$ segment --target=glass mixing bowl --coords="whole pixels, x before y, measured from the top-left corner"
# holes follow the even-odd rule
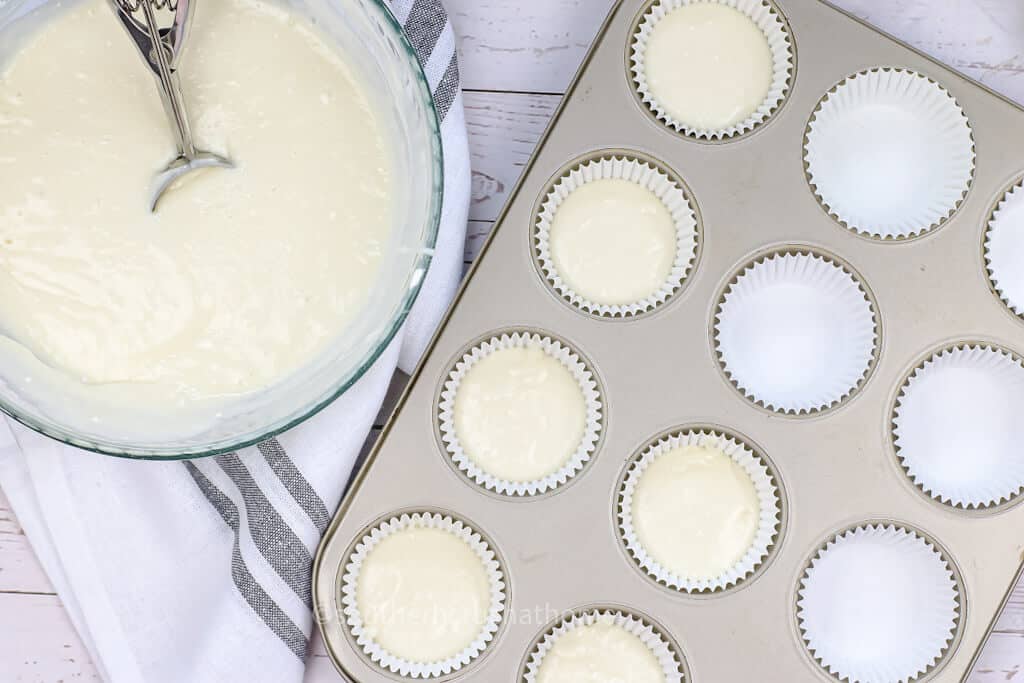
[[[336,44],[370,84],[382,125],[393,130],[394,223],[377,282],[370,291],[366,307],[323,356],[283,380],[244,399],[231,413],[200,433],[154,443],[90,432],[78,425],[73,428],[54,420],[0,378],[0,410],[32,429],[70,445],[110,455],[151,459],[175,459],[215,455],[251,445],[288,429],[314,415],[354,384],[383,352],[401,326],[418,293],[431,259],[440,221],[443,173],[439,124],[429,86],[414,51],[394,17],[379,0],[277,0],[313,19],[325,36]],[[65,0],[10,0],[0,4],[0,66],[38,22],[70,3]],[[275,49],[271,45],[253,49]]]

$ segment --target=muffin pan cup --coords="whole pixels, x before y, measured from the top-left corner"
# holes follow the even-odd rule
[[[984,235],[983,251],[992,290],[1014,314],[1024,321],[1024,270],[1019,265],[1024,255],[1024,179],[1017,179],[996,204]]]
[[[1024,111],[994,93],[817,0],[774,0],[789,25],[799,62],[785,105],[753,134],[728,144],[705,144],[678,134],[652,118],[635,95],[629,59],[633,32],[649,1],[623,0],[615,5],[574,85],[567,94],[387,427],[339,509],[317,556],[314,581],[317,612],[328,651],[340,669],[363,683],[409,680],[376,667],[350,641],[341,611],[339,584],[350,545],[373,523],[400,510],[442,508],[473,522],[505,560],[509,617],[482,655],[464,672],[430,680],[513,681],[542,630],[580,605],[609,604],[650,616],[679,646],[693,681],[787,680],[836,681],[808,652],[796,622],[797,590],[808,561],[837,531],[869,522],[909,526],[940,544],[962,576],[959,635],[939,661],[916,680],[959,681],[967,676],[1020,569],[1020,529],[1024,527],[1024,504],[966,511],[933,499],[919,489],[902,468],[892,442],[892,410],[907,373],[938,349],[970,340],[1024,352],[1021,323],[995,295],[988,280],[982,245],[993,207],[1024,171]],[[807,181],[802,150],[807,123],[824,94],[846,77],[874,67],[906,68],[932,79],[948,91],[969,118],[977,162],[969,193],[940,229],[908,241],[872,240],[853,234],[825,213]],[[639,571],[620,540],[615,514],[617,486],[627,461],[654,435],[689,424],[711,424],[748,437],[771,461],[784,494],[780,540],[764,569],[733,590],[701,597],[670,591]],[[452,364],[473,341],[505,329],[528,329],[565,341],[587,361],[602,390],[605,423],[599,447],[570,484],[549,495],[507,501],[479,487],[452,467],[436,436],[436,398]],[[538,205],[567,164],[606,149],[633,151],[680,175],[701,213],[701,259],[670,303],[629,321],[601,321],[569,305],[549,287],[535,265],[533,235]],[[875,300],[882,334],[874,368],[852,398],[825,412],[800,415],[779,414],[756,405],[729,383],[715,356],[714,316],[719,296],[739,269],[766,253],[790,249],[833,254],[854,271]]]
[[[957,209],[970,188],[976,162],[969,120],[955,98],[933,79],[910,70],[886,67],[866,70],[844,79],[825,95],[810,119],[805,140],[805,158],[808,180],[824,209],[840,224],[861,235],[884,240],[909,239],[940,227]]]
[[[913,529],[897,524],[868,522],[835,534],[811,558],[799,584],[797,610],[798,626],[813,659],[839,680],[864,681],[893,681],[912,680],[928,673],[954,645],[959,634],[962,595],[958,570],[934,542]]]
[[[751,132],[771,118],[783,104],[792,84],[795,67],[795,53],[792,37],[783,17],[772,3],[762,0],[661,0],[647,5],[649,9],[638,22],[630,44],[630,70],[637,96],[652,116],[668,128],[691,138],[707,141],[727,141]],[[736,123],[722,128],[695,127],[677,119],[659,101],[648,85],[646,73],[646,53],[650,37],[660,21],[672,11],[698,2],[714,2],[736,10],[749,19],[764,34],[771,56],[771,82],[765,98],[748,116]]]
[[[1024,488],[1024,427],[1018,417],[1019,406],[1024,405],[1024,362],[1013,352],[990,344],[965,342],[950,345],[936,351],[912,370],[896,398],[892,420],[893,444],[897,457],[911,479],[922,492],[943,503],[964,510],[983,510],[1016,504]]]
[[[690,594],[712,594],[740,585],[756,573],[768,559],[779,540],[782,510],[782,493],[766,459],[741,439],[726,432],[707,427],[678,429],[654,439],[630,460],[623,475],[616,500],[616,512],[621,540],[639,568],[654,581],[669,588]],[[756,532],[748,548],[734,564],[716,576],[704,578],[692,578],[680,575],[658,562],[641,541],[634,526],[633,503],[637,488],[645,472],[657,458],[674,449],[688,446],[703,446],[718,449],[737,464],[750,479],[758,498],[759,508]]]
[[[764,254],[741,269],[722,294],[715,315],[715,349],[725,375],[744,396],[763,408],[790,415],[811,414],[831,409],[852,397],[868,377],[875,364],[881,336],[876,304],[857,275],[834,257],[811,250],[787,249]],[[793,329],[804,331],[800,340],[787,337]],[[765,356],[773,357],[773,362],[765,362]]]
[[[600,624],[614,625],[635,636],[648,648],[657,661],[665,677],[666,683],[687,683],[684,666],[676,645],[669,640],[658,626],[641,616],[612,607],[597,607],[586,609],[580,609],[561,618],[541,635],[532,649],[522,668],[522,683],[536,683],[540,671],[546,655],[553,649],[560,638],[579,628]]]
[[[501,627],[507,608],[506,584],[500,561],[486,539],[470,525],[449,515],[431,511],[399,513],[367,530],[349,553],[340,588],[344,616],[354,641],[370,659],[384,670],[411,678],[432,678],[459,671],[473,663],[485,650]],[[487,575],[490,589],[490,604],[485,621],[476,637],[459,652],[451,656],[431,661],[413,661],[394,654],[376,641],[370,629],[366,627],[357,599],[360,574],[365,560],[379,543],[394,535],[410,529],[433,529],[445,532],[462,541],[479,560]],[[428,622],[431,615],[413,615],[423,617],[424,622]],[[397,614],[389,618],[400,619],[403,615]]]
[[[556,180],[540,205],[534,229],[534,247],[537,266],[551,288],[570,304],[594,316],[610,319],[630,318],[654,310],[669,300],[683,287],[697,260],[700,246],[700,229],[699,218],[688,190],[665,170],[640,156],[609,152],[576,163]],[[631,302],[616,304],[598,303],[575,291],[559,273],[550,245],[551,228],[559,208],[576,190],[589,183],[601,180],[622,180],[631,182],[651,192],[670,214],[675,230],[675,253],[669,273],[655,290]]]
[[[437,417],[440,440],[453,465],[475,483],[488,491],[511,497],[528,497],[552,492],[566,484],[584,469],[598,446],[603,425],[603,410],[600,390],[591,370],[572,348],[559,340],[530,331],[511,331],[500,333],[478,343],[464,353],[451,369],[438,396]],[[537,479],[512,481],[494,475],[476,463],[465,451],[459,439],[454,417],[456,396],[463,379],[476,363],[497,351],[510,348],[537,348],[558,361],[575,379],[586,407],[586,419],[580,442],[560,467],[553,472]]]

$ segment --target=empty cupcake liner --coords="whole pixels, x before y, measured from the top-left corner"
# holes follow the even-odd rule
[[[1007,307],[1018,316],[1024,317],[1024,181],[1017,181],[1003,196],[995,208],[990,219],[985,233],[984,250],[987,272],[992,288]]]
[[[839,405],[862,386],[875,363],[880,337],[880,324],[875,305],[857,276],[831,257],[800,250],[771,253],[744,267],[725,289],[716,312],[714,328],[717,354],[726,377],[749,399],[767,409],[788,414],[811,414]]]
[[[655,163],[630,157],[613,155],[590,160],[575,166],[554,183],[541,205],[534,228],[534,252],[539,266],[550,287],[566,301],[588,313],[609,318],[630,317],[653,309],[666,301],[679,290],[693,268],[699,245],[699,232],[697,214],[685,190]],[[628,304],[604,304],[590,300],[572,289],[561,277],[551,254],[549,240],[552,223],[559,208],[569,195],[581,186],[602,179],[617,179],[630,181],[650,191],[669,211],[676,228],[676,255],[670,272],[660,287],[648,296]]]
[[[812,190],[826,211],[843,226],[864,235],[882,239],[906,239],[936,228],[952,216],[966,196],[974,175],[975,153],[971,128],[963,109],[945,88],[922,74],[902,69],[880,68],[862,72],[846,78],[824,96],[811,118],[806,133],[804,154],[806,171]]]
[[[443,447],[457,468],[477,484],[490,491],[509,496],[533,496],[551,491],[566,483],[583,469],[596,450],[603,424],[603,407],[600,390],[594,375],[577,353],[560,341],[537,333],[525,332],[501,333],[478,344],[465,353],[450,372],[442,388],[438,403],[438,421]],[[454,405],[459,386],[468,371],[483,358],[501,349],[538,347],[569,370],[579,386],[586,403],[586,422],[583,436],[576,450],[558,470],[542,478],[529,481],[511,481],[499,478],[485,471],[466,454],[460,442],[454,423]]]
[[[646,574],[660,584],[684,593],[696,593],[720,591],[736,586],[754,574],[765,561],[778,539],[782,511],[779,491],[774,476],[763,458],[742,441],[730,435],[709,429],[699,429],[677,432],[661,438],[645,447],[629,466],[619,490],[617,513],[621,538],[630,555]],[[643,474],[651,463],[670,450],[688,446],[709,446],[718,448],[740,465],[752,480],[759,500],[760,514],[757,530],[751,545],[737,563],[719,576],[709,579],[697,579],[677,574],[662,565],[651,556],[640,541],[633,525],[632,505],[636,488]]]
[[[656,0],[642,19],[633,36],[631,46],[631,70],[633,81],[641,100],[657,119],[673,130],[693,138],[720,141],[748,133],[771,117],[784,101],[790,89],[795,66],[793,43],[786,25],[780,14],[771,3],[765,0]],[[743,121],[723,129],[706,129],[694,128],[676,119],[660,104],[650,90],[647,80],[645,54],[651,34],[658,22],[671,12],[681,7],[700,2],[714,2],[734,8],[750,18],[766,36],[772,56],[773,68],[772,82],[764,101]]]
[[[666,683],[685,683],[686,679],[682,658],[670,640],[648,620],[617,609],[607,609],[597,608],[579,612],[560,621],[544,634],[531,653],[525,665],[521,680],[525,683],[535,683],[544,657],[551,651],[558,639],[575,629],[600,623],[613,624],[636,636],[647,646],[658,661],[664,673]]]
[[[1019,407],[1024,404],[1024,365],[1019,357],[1004,349],[988,345],[961,344],[943,350],[933,355],[911,372],[897,396],[893,412],[893,442],[897,456],[910,479],[923,492],[942,503],[965,509],[987,508],[1016,499],[1024,489],[1024,424],[1020,422]]]
[[[496,554],[478,532],[463,522],[450,516],[428,512],[399,514],[374,527],[356,544],[347,561],[341,583],[341,600],[348,627],[357,644],[371,661],[390,672],[411,678],[432,678],[449,674],[466,666],[480,655],[494,638],[500,627],[506,608],[506,580]],[[429,528],[447,531],[465,542],[480,559],[488,574],[491,594],[491,606],[485,625],[476,639],[456,655],[442,660],[427,662],[411,661],[392,654],[379,645],[366,630],[357,602],[357,586],[362,565],[369,553],[385,538],[409,528]]]
[[[913,681],[934,670],[948,653],[960,627],[962,612],[961,583],[949,559],[930,541],[914,531],[896,524],[865,524],[835,535],[815,554],[798,583],[797,620],[804,644],[814,660],[835,679],[857,683],[888,683]]]

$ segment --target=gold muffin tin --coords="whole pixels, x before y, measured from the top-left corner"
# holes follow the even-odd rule
[[[493,545],[507,583],[505,613],[496,635],[480,656],[466,666],[432,680],[520,681],[534,647],[561,617],[598,604],[656,625],[678,649],[687,680],[722,682],[760,680],[835,680],[807,652],[796,616],[798,584],[806,568],[828,541],[849,528],[875,522],[910,529],[939,549],[951,568],[959,593],[956,626],[943,655],[919,680],[953,681],[966,679],[1021,568],[1024,515],[1019,499],[975,510],[942,504],[918,489],[904,472],[892,442],[893,409],[905,380],[933,351],[962,343],[987,344],[1016,354],[1024,350],[1024,327],[992,291],[980,245],[993,208],[1024,168],[1024,111],[991,91],[819,0],[773,0],[793,39],[794,71],[785,101],[764,123],[745,134],[710,143],[675,132],[654,118],[636,95],[630,69],[632,33],[652,0],[621,0],[614,7],[378,443],[357,476],[323,540],[315,564],[315,607],[328,651],[340,671],[360,683],[408,680],[373,663],[355,643],[342,610],[340,585],[351,549],[374,524],[407,511],[441,512],[470,525]],[[850,75],[879,67],[910,69],[942,85],[966,112],[974,135],[975,167],[970,191],[943,225],[917,238],[890,241],[867,238],[843,227],[823,210],[805,176],[803,145],[808,122],[824,94]],[[703,424],[741,436],[769,461],[781,495],[780,525],[771,552],[755,573],[730,590],[691,594],[661,586],[639,569],[621,539],[617,519],[621,479],[636,453],[658,435]],[[472,344],[509,331],[537,332],[568,345],[594,374],[603,405],[600,439],[588,463],[564,485],[538,495],[504,495],[486,490],[453,466],[439,433],[437,404],[450,370]],[[697,214],[699,244],[689,274],[667,301],[639,315],[611,318],[587,314],[556,293],[537,266],[533,237],[538,207],[554,183],[574,164],[611,153],[650,161],[679,179]],[[770,252],[815,253],[851,269],[874,306],[878,332],[870,366],[852,393],[824,410],[799,415],[771,411],[743,395],[722,369],[713,328],[723,293],[743,268]]]

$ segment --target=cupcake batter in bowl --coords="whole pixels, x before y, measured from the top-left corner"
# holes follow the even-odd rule
[[[307,18],[261,0],[199,1],[180,70],[198,145],[235,160],[236,169],[209,169],[189,176],[165,194],[155,214],[146,204],[154,172],[176,154],[153,78],[104,0],[85,0],[55,14],[0,60],[0,337],[0,374],[9,387],[61,423],[99,433],[169,437],[206,428],[242,401],[306,368],[338,342],[369,303],[371,291],[384,274],[396,213],[393,128],[371,100],[372,84]]]

